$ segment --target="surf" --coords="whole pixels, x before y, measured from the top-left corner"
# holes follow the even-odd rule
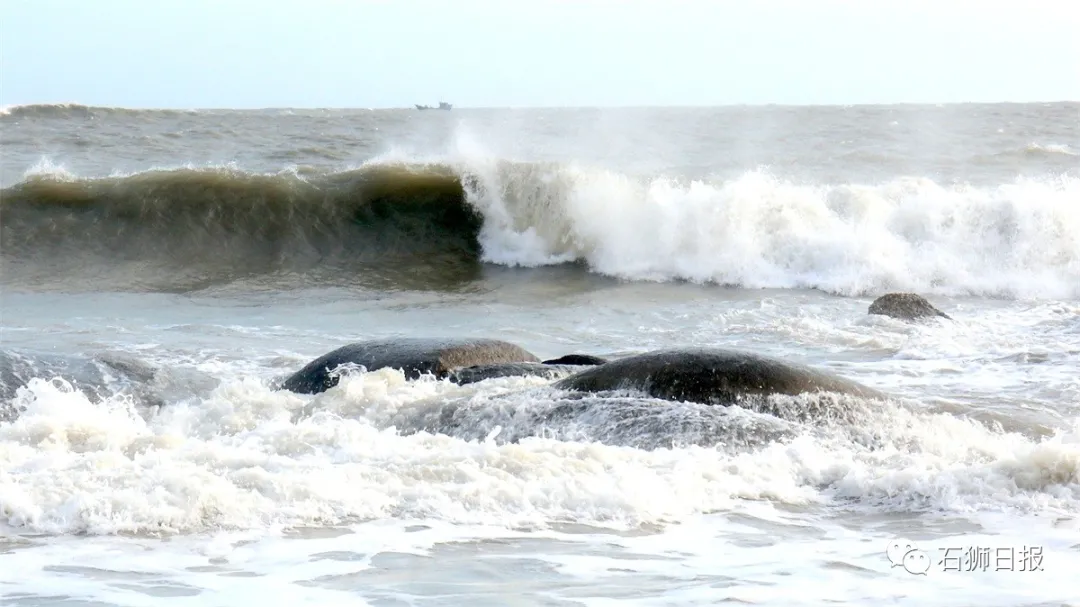
[[[422,161],[405,157],[375,159],[348,170],[254,173],[231,167],[162,169],[102,178],[83,178],[57,169],[34,172],[0,192],[6,280],[24,286],[92,276],[113,288],[179,291],[261,277],[301,277],[310,284],[339,284],[377,278],[388,288],[456,288],[480,277],[484,265],[526,268],[574,263],[593,273],[630,281],[682,281],[750,288],[816,289],[849,297],[895,290],[944,295],[1019,298],[1070,298],[1080,296],[1080,179],[1068,175],[1020,179],[994,186],[946,185],[919,176],[874,183],[805,184],[757,170],[726,180],[642,177],[566,162],[526,162],[466,157]]]

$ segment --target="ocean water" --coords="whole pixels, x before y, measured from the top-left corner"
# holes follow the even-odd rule
[[[1080,556],[1080,103],[987,105],[637,109],[152,111],[74,106],[19,106],[0,111],[0,603],[19,606],[272,605],[1079,605]],[[783,357],[861,382],[891,396],[887,403],[800,396],[749,409],[668,402],[629,393],[572,398],[536,377],[500,378],[465,386],[388,369],[346,375],[338,386],[316,397],[275,390],[275,382],[332,348],[373,337],[499,337],[547,358],[575,352],[615,357],[664,348],[716,346]],[[919,292],[953,318],[913,323],[866,314],[871,300],[889,291]]]

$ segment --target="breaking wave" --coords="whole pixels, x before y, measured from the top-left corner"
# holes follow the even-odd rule
[[[111,275],[109,280],[149,289],[181,289],[276,273],[329,281],[377,275],[392,281],[409,276],[408,288],[474,279],[482,263],[529,267],[576,262],[599,274],[630,280],[681,280],[755,288],[813,288],[848,296],[900,289],[948,295],[1068,298],[1080,296],[1080,181],[1068,175],[1038,180],[1022,179],[994,187],[946,186],[924,178],[905,178],[878,184],[805,185],[788,182],[757,170],[728,181],[686,181],[662,177],[647,179],[573,165],[498,161],[428,163],[374,161],[352,170],[329,173],[293,171],[259,175],[231,168],[158,170],[110,178],[81,179],[57,170],[38,171],[0,193],[6,276],[14,283]]]

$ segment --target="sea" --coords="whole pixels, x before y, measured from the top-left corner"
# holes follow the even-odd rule
[[[108,607],[156,605],[423,606],[895,605],[1080,606],[1080,103],[742,107],[697,108],[140,110],[67,104],[4,107],[0,119],[0,604],[22,607]],[[397,369],[353,370],[322,395],[277,390],[279,380],[338,346],[367,339],[492,337],[518,344],[543,359],[574,353],[613,358],[663,349],[717,347],[782,358],[862,383],[890,396],[885,402],[803,395],[765,406],[707,406],[623,392],[572,398],[541,377],[505,377],[462,386],[428,376],[410,381]],[[888,292],[917,292],[950,317],[913,322],[867,313],[870,302]]]

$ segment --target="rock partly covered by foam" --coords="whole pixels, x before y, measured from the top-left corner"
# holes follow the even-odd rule
[[[932,317],[952,318],[933,306],[924,297],[911,293],[889,293],[878,298],[869,306],[868,313],[875,315],[883,315],[904,320],[914,320]]]
[[[798,364],[750,353],[719,349],[695,348],[659,351],[620,359],[586,370],[556,382],[555,387],[566,390],[593,392],[628,390],[643,392],[655,398],[720,405],[735,404],[748,397],[826,392],[870,398],[885,398],[883,394],[857,383]]]
[[[538,363],[539,359],[531,353],[512,343],[491,339],[446,339],[401,338],[360,342],[345,346],[319,357],[285,380],[281,387],[294,392],[313,394],[322,392],[335,386],[340,378],[333,372],[344,364],[361,365],[369,371],[385,368],[401,369],[410,380],[427,373],[443,379],[456,370],[475,366],[514,363]]]

